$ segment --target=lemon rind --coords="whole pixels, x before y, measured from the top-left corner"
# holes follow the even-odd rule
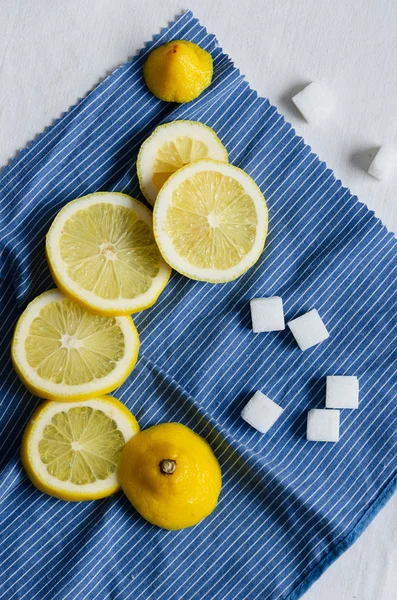
[[[155,425],[140,432],[135,441],[127,443],[121,454],[118,469],[120,484],[127,497],[142,517],[155,526],[170,530],[177,530],[192,527],[207,517],[216,509],[222,488],[222,474],[220,465],[210,444],[202,437],[181,423],[170,422]],[[156,455],[163,444],[168,439],[178,466],[177,454],[182,450],[183,454],[189,453],[193,457],[192,466],[200,482],[194,502],[196,506],[192,506],[187,498],[185,511],[181,503],[180,486],[178,495],[165,485],[162,491],[156,490],[152,485],[153,463],[158,464],[161,457]],[[134,469],[139,469],[139,478],[147,470],[151,485],[138,486],[134,474]],[[204,481],[199,472],[204,465],[207,471]],[[134,464],[136,457],[144,459],[138,465]],[[182,470],[181,478],[186,477],[186,471]],[[190,488],[185,488],[185,494],[188,490],[190,495]],[[164,477],[159,473],[160,478]],[[134,447],[138,443],[138,448]]]
[[[156,153],[159,147],[156,143],[156,139],[162,136],[161,145],[173,141],[182,134],[189,138],[189,133],[184,130],[184,128],[191,128],[195,130],[196,137],[190,136],[194,139],[204,142],[207,146],[211,145],[211,154],[214,155],[214,159],[224,162],[228,162],[228,154],[227,150],[213,129],[207,125],[198,121],[186,120],[182,119],[159,125],[143,143],[140,148],[137,159],[137,173],[140,188],[145,198],[150,204],[154,205],[158,192],[152,181],[153,172],[152,168]],[[202,137],[197,136],[197,132],[202,133]],[[176,130],[181,129],[180,133]]]
[[[146,60],[143,67],[143,74],[145,82],[149,90],[158,98],[166,102],[185,103],[191,102],[202,94],[212,83],[214,67],[213,62],[212,55],[198,45],[187,40],[173,40],[154,49]],[[165,90],[162,84],[155,80],[151,77],[151,72],[153,57],[160,51],[166,47],[169,47],[176,44],[181,44],[190,47],[194,52],[201,62],[200,71],[207,68],[207,73],[204,73],[204,80],[201,72],[200,85],[195,85],[194,89],[186,90],[183,81],[182,88],[178,85],[171,85],[170,89]]]
[[[153,213],[154,233],[158,246],[166,262],[179,273],[193,280],[202,281],[216,284],[231,282],[246,273],[258,260],[263,252],[268,230],[268,211],[265,199],[260,189],[253,179],[243,170],[231,164],[211,159],[199,159],[188,164],[177,171],[167,180],[160,191],[155,204]],[[163,225],[170,196],[180,183],[198,172],[211,170],[230,176],[234,176],[254,201],[258,217],[258,223],[263,222],[263,228],[258,230],[258,234],[253,247],[238,265],[224,270],[200,268],[191,265],[173,249],[172,243]]]
[[[59,410],[66,410],[79,403],[71,402],[67,404],[50,401],[46,401],[38,407],[31,417],[23,435],[21,447],[21,458],[22,464],[32,483],[41,491],[62,500],[75,502],[79,501],[100,499],[111,495],[120,490],[120,484],[118,480],[117,469],[107,480],[99,480],[93,484],[86,484],[83,491],[81,486],[71,483],[65,484],[45,471],[45,466],[38,468],[36,462],[40,461],[37,450],[35,454],[38,461],[32,460],[33,452],[32,445],[35,441],[35,435],[39,438],[38,428],[41,418],[52,408]],[[94,408],[99,408],[112,418],[116,417],[115,412],[119,414],[120,420],[116,422],[123,435],[126,442],[134,435],[139,432],[140,428],[134,416],[123,403],[111,396],[97,396],[90,400],[87,400],[85,404]],[[125,417],[126,426],[120,428],[121,417]],[[98,403],[103,404],[98,407]],[[115,410],[106,410],[111,408]]]
[[[52,302],[65,300],[66,298],[59,290],[53,289],[42,294],[34,299],[27,307],[20,317],[16,325],[11,346],[11,352],[12,360],[15,370],[27,389],[32,393],[47,400],[60,401],[80,401],[101,396],[119,387],[127,378],[133,369],[137,361],[140,345],[139,334],[130,316],[115,317],[124,334],[126,353],[115,369],[103,378],[93,382],[71,385],[56,384],[40,377],[29,364],[26,358],[24,345],[31,322],[44,306]]]
[[[148,225],[152,228],[152,212],[139,201],[125,194],[117,192],[96,192],[69,202],[56,216],[46,236],[46,255],[50,271],[56,285],[66,296],[93,313],[103,316],[126,316],[146,309],[155,304],[168,282],[171,274],[171,269],[165,261],[161,259],[159,272],[153,280],[151,287],[143,294],[133,299],[105,299],[85,289],[71,278],[68,274],[58,250],[59,235],[66,220],[76,212],[89,206],[101,203],[123,206],[132,210]]]

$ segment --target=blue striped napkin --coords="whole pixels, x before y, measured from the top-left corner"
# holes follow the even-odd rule
[[[188,11],[157,36],[134,60],[116,71],[20,154],[0,176],[1,250],[0,308],[2,316],[1,354],[2,425],[1,446],[1,598],[24,600],[147,600],[296,599],[358,536],[396,488],[396,242],[375,217],[334,176],[268,101],[257,96],[211,36]],[[231,162],[250,172],[264,192],[270,211],[270,232],[263,256],[257,265],[239,280],[219,287],[192,281],[174,273],[158,304],[134,318],[143,340],[138,365],[126,383],[115,393],[137,416],[143,428],[165,420],[181,421],[209,440],[222,466],[224,485],[217,511],[193,529],[172,532],[157,529],[140,518],[121,494],[103,501],[69,504],[40,493],[27,481],[18,458],[22,430],[38,400],[26,392],[11,368],[9,346],[14,323],[27,302],[40,292],[53,286],[44,257],[44,236],[57,211],[71,199],[98,190],[124,191],[140,198],[134,163],[141,143],[158,123],[181,118],[199,120],[213,127],[228,148]],[[142,64],[153,47],[179,37],[196,42],[213,54],[215,71],[213,85],[194,103],[179,106],[163,103],[147,92],[142,79]],[[302,354],[288,331],[254,336],[250,328],[249,299],[264,295],[282,295],[287,320],[316,307],[332,335],[325,343]],[[326,374],[357,374],[361,383],[360,409],[341,412],[341,440],[337,445],[305,442],[306,411],[324,405],[324,383]],[[258,388],[286,409],[268,435],[261,435],[241,420],[239,411]]]

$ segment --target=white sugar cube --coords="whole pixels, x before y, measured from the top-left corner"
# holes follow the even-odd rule
[[[256,298],[251,300],[250,302],[252,325],[253,331],[256,333],[274,331],[284,330],[285,326],[283,306],[281,297],[269,297],[265,298]]]
[[[293,335],[301,350],[304,351],[316,345],[325,340],[330,336],[321,318],[316,309],[314,309],[301,316],[288,322],[287,324]]]
[[[368,173],[378,180],[384,180],[390,177],[393,171],[397,171],[397,153],[395,149],[389,146],[385,145],[381,146],[370,165],[368,169]]]
[[[257,391],[245,406],[241,413],[241,417],[250,425],[262,433],[266,433],[272,426],[283,412],[282,408],[265,395],[259,391]]]
[[[331,442],[335,442],[339,441],[340,411],[338,410],[316,409],[308,410],[307,421],[307,440],[312,441]]]
[[[339,408],[356,409],[358,408],[359,386],[357,377],[353,376],[327,376],[326,383],[326,408]]]
[[[309,123],[317,123],[324,119],[332,112],[333,106],[333,102],[331,97],[321,82],[317,80],[312,82],[299,93],[292,97],[292,101],[304,118]]]

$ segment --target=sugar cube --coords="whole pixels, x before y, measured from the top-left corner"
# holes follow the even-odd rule
[[[283,306],[281,297],[275,297],[258,298],[252,299],[250,302],[252,325],[253,331],[256,333],[274,331],[284,330],[285,326]]]
[[[394,170],[397,170],[397,153],[395,149],[389,146],[383,144],[379,149],[368,169],[368,173],[378,180],[384,180],[390,177],[390,176]]]
[[[266,433],[281,415],[283,411],[281,407],[261,392],[257,390],[241,412],[241,417],[250,425],[262,433]]]
[[[359,386],[357,376],[327,376],[326,383],[326,408],[339,408],[358,409]]]
[[[333,108],[333,102],[329,94],[321,82],[318,80],[312,82],[296,95],[291,98],[296,107],[308,123],[316,123],[326,118],[331,112]]]
[[[293,335],[301,350],[304,351],[321,342],[328,338],[329,334],[321,318],[316,309],[314,309],[288,322],[287,324]]]
[[[340,410],[313,409],[308,411],[307,420],[307,440],[312,441],[331,442],[335,442],[339,441]]]

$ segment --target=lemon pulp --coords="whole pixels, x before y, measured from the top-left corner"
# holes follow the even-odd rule
[[[173,173],[191,162],[204,158],[210,158],[222,161],[228,162],[228,152],[214,131],[204,123],[186,120],[177,120],[158,126],[154,131],[144,142],[140,149],[137,160],[137,171],[140,187],[147,200],[154,205],[159,191]]]
[[[25,342],[25,352],[27,361],[40,377],[55,384],[74,385],[79,385],[103,378],[114,370],[117,364],[125,354],[125,342],[123,333],[115,318],[103,317],[91,314],[68,299],[45,305],[31,324]]]
[[[182,167],[171,176],[160,190],[154,208],[154,227],[155,237],[162,255],[169,265],[180,273],[193,279],[215,283],[223,283],[234,280],[243,274],[257,262],[263,250],[268,228],[268,214],[266,202],[261,191],[250,176],[241,169],[221,161],[205,158],[192,162]]]
[[[113,420],[102,411],[88,406],[79,406],[58,413],[53,416],[50,423],[45,426],[42,436],[38,444],[38,450],[41,461],[45,464],[48,473],[60,481],[68,481],[77,485],[83,485],[107,478],[116,471],[122,449],[125,443],[123,435]]]
[[[190,264],[200,268],[227,269],[237,265],[241,260],[253,247],[256,237],[257,217],[253,201],[236,179],[213,171],[202,171],[183,182],[174,190],[171,202],[166,214],[165,225],[168,234],[178,254],[188,260]]]
[[[33,484],[39,489],[46,493],[68,501],[90,500],[105,497],[117,491],[120,487],[117,474],[117,468],[123,447],[139,430],[139,426],[135,418],[127,408],[115,398],[110,396],[98,396],[82,402],[61,402],[47,401],[39,406],[30,419],[25,429],[22,441],[21,454],[22,463]]]
[[[157,189],[160,189],[168,178],[177,170],[186,164],[198,159],[207,157],[209,153],[208,146],[203,142],[199,140],[195,140],[186,136],[181,136],[171,142],[167,142],[159,149],[153,165],[153,173],[152,182]]]
[[[71,279],[87,290],[104,299],[134,298],[148,291],[159,272],[161,256],[155,242],[151,228],[145,223],[129,208],[110,204],[101,203],[92,205],[73,214],[65,223],[59,238],[59,247],[62,260]]]

